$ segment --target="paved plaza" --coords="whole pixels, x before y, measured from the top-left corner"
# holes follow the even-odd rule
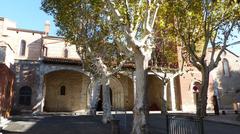
[[[93,116],[82,115],[78,116],[66,115],[61,115],[57,114],[59,115],[49,115],[27,116],[14,116],[10,119],[12,120],[4,130],[3,133],[6,134],[111,134],[111,123],[105,124],[104,125],[101,121],[101,115]],[[150,115],[150,129],[151,133],[155,134],[164,133],[166,132],[165,120],[163,119],[166,117],[158,116],[156,115],[158,114],[152,114],[154,115]],[[117,114],[113,116],[120,121],[119,124],[121,134],[127,134],[131,132],[132,122],[132,118],[133,120],[132,114]]]
[[[93,116],[81,115],[75,116],[67,114],[43,114],[45,115],[29,116],[30,115],[12,116],[11,121],[3,131],[2,134],[111,134],[111,123],[107,124],[103,124],[101,121],[101,115]],[[205,134],[211,134],[215,133],[222,134],[227,134],[231,129],[231,134],[239,134],[240,130],[240,121],[236,121],[237,114],[231,114],[215,116],[216,115],[211,115],[207,116],[204,120],[204,130]],[[166,134],[166,123],[165,116],[161,116],[160,114],[150,114],[149,119],[149,126],[151,134]],[[132,114],[117,114],[113,116],[120,121],[119,125],[121,134],[126,134],[130,133],[132,125]]]

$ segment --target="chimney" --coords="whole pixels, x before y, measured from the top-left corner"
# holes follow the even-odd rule
[[[50,31],[50,23],[47,19],[47,21],[45,21],[44,30],[45,34],[48,35]]]

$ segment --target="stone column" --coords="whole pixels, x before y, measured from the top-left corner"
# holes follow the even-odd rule
[[[135,70],[132,74],[133,87],[134,89],[133,88],[134,92],[134,101],[136,98],[136,79]]]
[[[177,111],[176,106],[176,100],[175,91],[174,78],[171,78],[170,81],[170,87],[171,101],[172,111]]]
[[[163,89],[164,91],[163,98],[167,103],[167,86],[168,84],[166,82],[165,88]]]
[[[37,93],[39,94],[37,95],[38,97],[37,101],[38,99],[39,108],[38,108],[39,110],[37,111],[42,112],[45,110],[43,110],[45,99],[46,90],[46,86],[44,80],[44,75],[43,71],[44,69],[44,65],[40,65],[39,76],[39,87]]]
[[[39,100],[38,98],[40,105],[40,111],[38,112],[43,112],[44,110],[43,111],[44,103],[45,93],[45,89],[44,76],[42,75],[40,75],[39,87],[39,91],[37,92],[41,93],[37,96],[39,96]]]

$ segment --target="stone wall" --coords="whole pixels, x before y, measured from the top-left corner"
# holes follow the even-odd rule
[[[67,58],[74,59],[79,59],[79,56],[76,51],[76,46],[74,45],[70,45],[66,43],[63,39],[59,38],[54,38],[48,37],[43,40],[44,42],[44,46],[48,49],[45,49],[43,53],[46,54],[43,56],[52,57],[65,58],[64,55],[64,51],[67,50]],[[45,52],[46,51],[48,52]]]
[[[36,100],[37,97],[38,99],[39,87],[42,83],[40,83],[40,66],[41,62],[37,61],[25,60],[16,60],[15,63],[14,67],[14,71],[16,75],[15,87],[14,94],[15,94],[14,99],[14,110],[16,113],[21,112],[31,112],[35,109],[33,109],[38,102]],[[31,97],[31,101],[30,105],[20,105],[19,102],[20,98],[19,97],[19,93],[21,88],[26,87],[26,86],[31,88],[31,93],[32,91]]]
[[[43,110],[45,96],[46,90],[45,92],[46,84],[46,79],[44,82],[45,75],[50,74],[50,73],[64,70],[67,71],[75,71],[80,73],[83,72],[81,66],[73,65],[52,64],[45,64],[41,61],[40,60],[36,61],[28,60],[16,60],[15,62],[14,69],[13,69],[16,74],[16,78],[14,94],[15,94],[14,101],[14,110],[16,113],[21,112],[39,112]],[[26,87],[24,86],[30,87],[32,91],[31,101],[31,105],[20,105],[19,102],[19,91],[22,87]],[[81,92],[81,94],[85,95],[86,96],[86,93]],[[83,99],[79,100],[86,100],[86,98],[82,97]],[[84,78],[84,82],[88,81],[89,80],[85,80],[85,76]],[[69,77],[64,77],[65,79]],[[49,81],[51,81],[50,78]],[[81,86],[83,86],[82,83]]]
[[[25,32],[18,31],[20,32],[8,30],[8,34],[11,35],[4,38],[4,39],[6,43],[10,44],[15,53],[14,58],[14,59],[31,60],[38,60],[41,54],[42,40],[42,35],[37,33]],[[21,42],[23,39],[26,43],[25,55],[21,55],[20,52],[21,46]]]
[[[90,81],[89,77],[89,73],[83,70],[81,66],[77,65],[59,64],[55,64],[45,63],[40,60],[36,61],[26,60],[16,60],[14,69],[16,73],[15,95],[14,102],[14,107],[15,111],[26,112],[41,112],[46,111],[59,112],[63,111],[74,112],[84,111],[87,110],[88,98],[88,88]],[[125,73],[119,74],[114,75],[110,80],[110,86],[112,90],[112,99],[113,107],[118,110],[132,110],[134,105],[134,95],[133,82],[131,77],[129,76]],[[148,92],[149,106],[150,110],[160,110],[162,101],[160,96],[162,92],[162,84],[160,79],[153,75],[149,75],[148,81],[149,83],[148,88]],[[19,104],[19,90],[26,85],[32,89],[31,105],[25,106]],[[182,102],[181,97],[182,92],[180,92],[179,83],[179,79],[174,80],[175,88],[176,104],[178,111],[181,107]],[[167,100],[168,109],[171,110],[172,109],[170,87],[168,87],[167,94]],[[61,95],[61,86],[65,85],[65,91],[66,95]]]
[[[83,85],[83,77],[87,77],[82,74],[74,71],[56,71],[58,72],[53,72],[46,75],[44,80],[46,85],[45,107],[45,110],[53,112],[54,111],[60,111],[65,112],[63,111],[71,112],[78,111],[86,109],[86,93],[84,93]],[[62,91],[63,92],[61,95],[61,88],[63,88],[63,86],[65,91]]]
[[[218,100],[219,102],[220,108],[225,109],[232,109],[233,102],[236,101],[240,102],[240,81],[239,83],[240,77],[240,59],[234,55],[230,53],[226,52],[221,56],[221,60],[218,65],[218,67],[214,69],[211,73],[213,87],[217,96],[218,96]],[[224,68],[224,61],[226,61],[228,65],[228,67],[226,66],[228,69],[229,75],[225,75]]]

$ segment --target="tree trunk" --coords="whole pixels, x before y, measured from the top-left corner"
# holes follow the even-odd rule
[[[109,80],[110,74],[108,72],[107,67],[102,60],[102,57],[97,57],[94,64],[95,64],[98,70],[98,72],[101,78],[101,82],[103,89],[102,88],[103,102],[103,120],[102,118],[103,123],[106,123],[112,120],[111,109],[110,91],[110,78]]]
[[[102,80],[104,81],[103,84],[103,90],[102,88],[103,92],[103,113],[104,111],[103,116],[103,120],[102,118],[103,123],[107,123],[111,121],[113,117],[112,116],[111,111],[111,107],[110,92],[110,87],[109,83],[110,85],[110,81],[107,77],[107,80]]]
[[[168,84],[166,80],[164,79],[163,78],[163,83],[162,84],[163,88],[161,89],[163,89],[161,97],[162,99],[162,103],[161,114],[166,115],[167,113],[167,86]]]
[[[148,132],[148,122],[147,124],[148,118],[148,114],[149,114],[147,102],[147,71],[149,58],[147,58],[144,55],[135,53],[135,57],[136,73],[136,96],[134,102],[134,107],[133,112],[134,118],[133,123],[132,134],[147,134]]]
[[[92,115],[96,115],[96,108],[99,96],[100,90],[100,82],[99,80],[95,78],[91,78],[91,82],[89,87],[90,89],[89,88],[90,94],[89,92],[90,96],[89,99],[91,99],[87,102],[89,102],[89,114]]]
[[[208,93],[209,77],[209,72],[208,67],[206,67],[201,71],[202,75],[202,80],[200,92],[200,96],[198,97],[197,106],[197,115],[198,117],[202,117],[206,116],[206,112],[207,102]]]

